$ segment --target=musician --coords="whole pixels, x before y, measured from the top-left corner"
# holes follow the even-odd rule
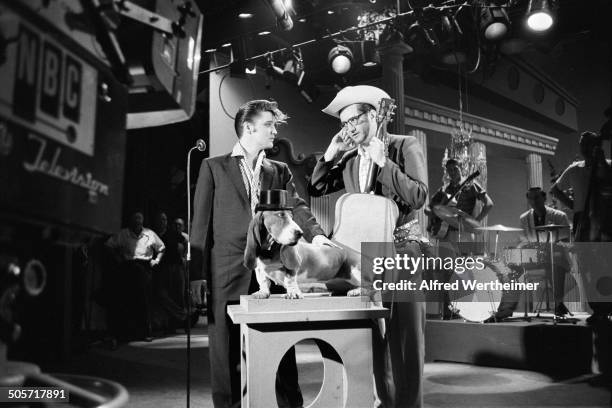
[[[425,211],[428,215],[433,214],[432,210],[433,206],[440,204],[454,206],[458,209],[475,218],[479,222],[484,219],[494,206],[493,200],[481,186],[475,181],[467,184],[458,192],[463,180],[462,173],[458,159],[451,158],[446,161],[445,166],[446,172],[449,178],[449,183],[446,187],[442,187],[433,195],[429,204]],[[438,238],[451,242],[457,242],[458,236],[458,230],[453,226],[449,226],[447,235]],[[436,221],[432,221],[428,227],[428,230],[435,235],[438,231],[439,224],[437,225]],[[477,200],[481,201],[483,205],[481,210],[478,215],[474,215]],[[447,198],[457,194],[453,202],[447,202]]]
[[[449,205],[457,208],[470,216],[474,216],[477,201],[481,201],[482,209],[474,218],[479,222],[484,219],[494,206],[494,202],[484,189],[475,181],[466,184],[462,187],[463,178],[459,161],[452,157],[445,162],[445,169],[449,179],[449,183],[446,187],[442,187],[434,194],[425,210],[429,218],[428,232],[439,239],[439,257],[457,257],[468,248],[464,244],[461,251],[459,247],[459,230],[453,226],[448,226],[444,233],[444,224],[433,213],[432,208],[436,205]],[[443,310],[442,315],[444,319],[450,319],[457,318],[459,311],[452,306],[447,291],[443,295]],[[475,239],[471,233],[463,233],[460,240],[464,243],[471,242]],[[445,282],[449,281],[452,275],[452,271],[448,272],[444,271],[442,278]],[[451,202],[448,198],[456,196]]]
[[[550,224],[567,226],[552,232],[553,242],[568,241],[569,237],[569,221],[567,216],[564,212],[545,205],[547,196],[540,186],[527,189],[526,196],[530,209],[520,215],[520,225],[523,230],[521,234],[519,248],[530,247],[540,251],[543,259],[542,266],[546,271],[546,278],[551,280],[550,248],[549,243],[550,234],[546,231],[537,231],[536,227]],[[570,268],[568,255],[566,247],[555,245],[554,250],[554,284],[555,314],[561,318],[570,312],[563,302],[566,274]],[[485,322],[499,321],[512,316],[518,304],[520,293],[514,291],[503,293],[500,305],[496,314]],[[524,271],[520,267],[513,276],[516,280]]]
[[[598,217],[590,211],[597,205],[598,192],[606,183],[602,175],[609,172],[610,160],[606,159],[602,147],[602,139],[598,134],[586,131],[582,133],[579,142],[580,151],[584,160],[574,162],[565,170],[552,187],[550,192],[563,204],[574,211],[573,224],[574,242],[607,242],[611,240],[608,227],[602,223],[601,213]],[[578,251],[579,266],[585,274],[592,288],[596,284],[597,274],[601,268],[593,265],[592,261],[598,258],[596,253]],[[588,324],[606,320],[612,311],[612,303],[590,301],[589,305],[594,312],[587,320]],[[564,192],[571,188],[573,192],[573,199]],[[577,248],[585,249],[588,247],[578,245]],[[601,247],[593,247],[589,250],[594,250]],[[584,268],[588,264],[593,267]],[[610,209],[604,209],[607,213]],[[606,257],[598,257],[602,259]]]
[[[377,138],[377,107],[381,99],[390,98],[388,94],[376,87],[362,85],[343,88],[323,111],[339,119],[341,128],[333,137],[323,156],[316,164],[309,187],[310,194],[316,197],[343,189],[350,193],[367,191],[369,165],[374,162],[379,168],[374,187],[374,193],[393,199],[400,211],[396,231],[403,231],[402,226],[409,228],[415,226],[416,212],[425,202],[427,194],[425,159],[416,137],[389,134],[382,128],[382,141]],[[423,331],[425,320],[424,303],[413,302],[395,302],[384,305],[391,309],[391,317],[387,324],[386,342],[374,347],[375,364],[374,371],[378,396],[384,407],[422,407],[422,377],[424,357],[424,342]],[[396,252],[415,257],[421,256],[421,243],[408,238],[404,240],[396,240]],[[380,357],[384,349],[384,360]]]

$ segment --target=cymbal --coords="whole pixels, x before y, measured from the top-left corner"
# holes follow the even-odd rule
[[[432,209],[435,215],[452,226],[458,229],[461,223],[461,229],[470,232],[474,232],[476,228],[480,227],[481,225],[476,219],[463,211],[454,207],[439,205],[435,205]]]
[[[535,226],[534,230],[539,231],[548,231],[561,229],[568,228],[569,230],[570,226],[569,225],[549,224],[547,225]]]
[[[476,228],[477,230],[486,231],[507,232],[518,232],[522,231],[522,228],[510,227],[505,226],[500,224],[489,226]]]

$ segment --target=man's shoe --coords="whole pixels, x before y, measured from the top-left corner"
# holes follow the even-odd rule
[[[592,325],[605,322],[608,320],[606,314],[598,313],[594,313],[586,319],[586,323],[590,325]]]
[[[565,303],[560,303],[556,306],[555,311],[555,315],[559,317],[564,317],[564,316],[569,314],[570,316],[574,316],[573,315],[569,310],[564,304]]]

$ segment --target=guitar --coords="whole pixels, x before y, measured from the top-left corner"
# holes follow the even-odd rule
[[[450,226],[448,223],[436,216],[432,210],[430,217],[430,221],[428,229],[433,236],[440,239],[446,237]],[[459,186],[457,190],[453,195],[449,195],[445,193],[445,197],[438,203],[432,203],[432,205],[441,205],[446,206],[456,198],[461,192],[465,186],[479,176],[480,172],[478,170],[472,174],[465,179]]]
[[[331,240],[347,250],[352,265],[361,265],[361,242],[394,243],[393,235],[399,215],[398,207],[394,201],[383,196],[373,194],[379,167],[372,163],[369,173],[367,193],[347,193],[341,196],[336,203],[334,233]],[[388,136],[386,132],[386,126],[394,114],[395,105],[393,99],[381,99],[377,114],[377,128],[376,137],[383,141],[385,147],[388,146]],[[377,256],[394,257],[395,253],[394,245],[382,245]],[[394,253],[384,253],[390,251]]]

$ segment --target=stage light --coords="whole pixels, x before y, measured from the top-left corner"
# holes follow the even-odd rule
[[[231,46],[231,43],[226,43],[222,45],[221,46],[221,47],[226,48]]]
[[[293,21],[289,13],[289,9],[286,5],[286,3],[281,0],[267,0],[268,5],[270,6],[276,17],[277,24],[282,30],[287,31],[291,30],[293,27]]]
[[[338,74],[344,74],[351,70],[353,59],[353,55],[351,51],[348,47],[342,45],[338,45],[331,49],[328,55],[328,61],[333,71]]]
[[[306,18],[302,18],[298,20],[300,23],[305,23],[307,21]]]
[[[490,41],[498,41],[505,37],[505,36],[509,30],[510,21],[506,12],[502,7],[489,7],[485,6],[481,8],[480,15],[480,27],[483,37]]]
[[[263,32],[259,32],[258,35],[261,36],[269,35],[270,33],[270,31],[261,31]]]
[[[217,51],[217,49],[215,48],[209,48],[211,49],[207,49],[203,52],[208,53],[212,53]]]
[[[249,13],[240,13],[238,16],[239,18],[244,19],[249,19],[253,17],[253,14]]]
[[[551,28],[554,22],[551,6],[549,0],[530,0],[527,15],[527,25],[532,31],[543,32]]]
[[[327,13],[329,15],[333,15],[334,13],[334,11],[332,10],[328,10]]]

